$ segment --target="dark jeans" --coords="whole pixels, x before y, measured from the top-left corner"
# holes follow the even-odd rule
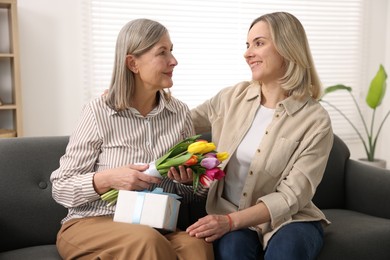
[[[226,234],[218,240],[214,242],[214,254],[216,260],[226,260],[230,259],[239,260],[249,259],[252,260],[259,259],[259,256],[263,253],[266,260],[295,260],[316,259],[323,245],[323,230],[320,222],[294,222],[283,227],[276,232],[269,241],[264,253],[261,245],[256,232],[249,229],[243,229],[230,232]]]

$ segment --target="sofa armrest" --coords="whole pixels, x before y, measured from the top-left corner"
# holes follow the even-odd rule
[[[0,252],[27,247],[51,244],[55,245],[57,233],[61,226],[59,221],[67,215],[67,209],[55,202],[52,196],[52,186],[50,180],[50,175],[59,165],[60,157],[64,154],[68,140],[67,136],[59,137],[21,137],[0,139],[0,190],[3,194],[0,197],[0,237],[2,241],[0,245]]]
[[[346,191],[346,208],[352,210],[378,217],[386,218],[390,219],[390,203],[388,198],[390,197],[390,170],[385,169],[372,166],[353,160],[348,160],[346,167],[345,179]]]

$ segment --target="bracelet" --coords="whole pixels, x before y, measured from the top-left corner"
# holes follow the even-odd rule
[[[228,217],[229,223],[229,233],[232,229],[233,222],[230,215],[229,214],[225,215]]]

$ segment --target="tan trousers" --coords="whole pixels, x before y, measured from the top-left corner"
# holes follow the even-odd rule
[[[212,244],[206,242],[202,239],[191,237],[186,233],[182,231],[173,232],[163,235],[153,228],[143,225],[113,222],[112,217],[105,216],[103,217],[94,217],[71,220],[63,224],[57,236],[57,247],[59,252],[63,259],[91,260],[94,259],[107,260],[105,259],[130,260],[189,260],[193,259],[200,260],[214,260]]]

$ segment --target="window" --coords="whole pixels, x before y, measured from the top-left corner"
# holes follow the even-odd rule
[[[354,87],[354,92],[360,93],[364,60],[364,25],[364,0],[303,0],[299,1],[293,0],[278,1],[270,0],[215,0],[211,1],[205,0],[183,1],[167,0],[163,1],[153,0],[126,1],[102,0],[85,0],[84,5],[86,15],[84,19],[84,48],[86,100],[101,95],[110,83],[116,37],[122,26],[130,20],[143,17],[159,21],[168,28],[174,47],[174,54],[179,63],[174,72],[174,85],[171,90],[174,96],[185,102],[192,108],[214,95],[221,89],[244,80],[250,80],[250,71],[243,58],[247,31],[252,20],[265,13],[277,11],[286,11],[292,13],[302,22],[308,36],[316,66],[324,86],[341,83]],[[357,138],[352,128],[348,128],[346,121],[331,109],[327,109],[331,116],[335,132],[344,139],[352,140]],[[347,95],[334,93],[331,97],[332,102],[336,102],[350,118],[358,119],[354,105]]]

